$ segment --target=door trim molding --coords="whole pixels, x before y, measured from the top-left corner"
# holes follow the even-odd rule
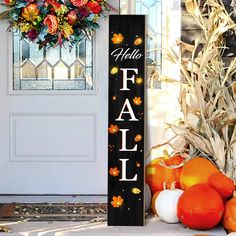
[[[85,203],[107,203],[107,195],[105,194],[0,194],[0,204],[3,203],[55,203],[76,203],[80,202]]]

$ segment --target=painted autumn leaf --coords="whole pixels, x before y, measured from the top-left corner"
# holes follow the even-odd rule
[[[133,102],[135,105],[141,105],[142,103],[142,101],[140,97],[134,97]]]
[[[114,125],[112,123],[108,129],[108,131],[110,134],[114,134],[118,132],[119,130],[119,129],[118,125]]]
[[[140,38],[136,38],[134,42],[134,45],[138,46],[138,45],[142,44],[142,39]]]
[[[138,188],[133,188],[132,191],[133,194],[140,194],[141,192],[142,191]]]
[[[141,141],[142,139],[142,135],[139,134],[135,136],[134,141],[137,142]]]
[[[119,67],[114,67],[112,68],[110,73],[113,74],[117,74],[119,69],[117,68]]]
[[[143,78],[141,77],[137,77],[136,80],[136,84],[138,84],[139,85],[143,83]]]
[[[109,169],[109,173],[110,175],[115,177],[118,176],[120,171],[119,171],[117,167],[112,168],[112,167]]]
[[[122,206],[123,204],[124,199],[120,196],[113,196],[112,200],[114,201],[111,201],[111,205],[115,208],[118,208]]]
[[[111,40],[112,40],[113,44],[118,44],[122,43],[124,38],[121,33],[117,34],[113,34],[113,36]]]

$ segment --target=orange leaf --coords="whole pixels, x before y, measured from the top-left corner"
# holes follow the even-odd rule
[[[119,127],[116,125],[111,124],[109,128],[108,127],[108,131],[110,134],[114,134],[118,132],[119,131]]]
[[[113,38],[111,39],[113,43],[114,44],[118,44],[122,43],[124,38],[121,33],[117,34],[113,34]]]
[[[111,201],[111,205],[115,208],[118,208],[122,206],[123,204],[124,199],[120,196],[115,197],[117,196],[113,196],[112,200],[114,201]]]
[[[120,171],[119,171],[117,167],[112,168],[112,166],[109,171],[109,173],[110,175],[115,177],[118,176]]]

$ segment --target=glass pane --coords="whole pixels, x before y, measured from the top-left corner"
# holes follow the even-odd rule
[[[148,78],[157,73],[161,73],[162,67],[162,16],[162,0],[120,0],[121,14],[129,14],[134,13],[147,15],[148,25],[147,30],[148,28],[147,39],[147,51],[146,55],[147,73]],[[160,86],[159,82],[156,81],[154,85],[155,88],[159,88]],[[150,85],[148,82],[148,88]]]
[[[84,39],[76,46],[70,49],[68,44],[64,44],[62,48],[58,47],[52,48],[46,51],[45,49],[39,50],[36,44],[20,38],[19,33],[15,32],[13,39],[13,52],[14,72],[13,89],[16,90],[93,90],[93,70],[92,66],[93,48],[92,40]]]

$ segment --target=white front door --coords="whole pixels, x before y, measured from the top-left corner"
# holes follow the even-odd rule
[[[8,22],[0,22],[0,35],[1,39],[0,50],[1,54],[0,61],[0,175],[1,182],[0,187],[0,194],[107,194],[107,141],[108,61],[108,19],[100,21],[100,28],[96,33],[92,46],[84,42],[74,51],[67,55],[63,49],[52,52],[37,52],[34,46],[23,41],[18,41],[15,37],[15,42],[12,47],[12,36],[6,33]],[[111,4],[118,9],[118,1],[112,0]]]

